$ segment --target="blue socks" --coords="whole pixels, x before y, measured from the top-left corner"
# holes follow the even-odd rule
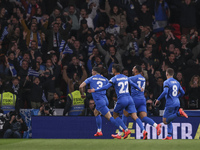
[[[128,117],[127,117],[123,114],[122,116],[122,120],[125,125],[127,126],[127,123]],[[121,131],[123,130],[119,129],[120,132],[123,132]]]
[[[150,118],[148,117],[144,117],[142,120],[142,121],[151,125],[152,126],[153,126],[155,122]]]
[[[138,117],[136,120],[137,125],[138,124],[142,131],[144,130],[144,127],[140,119]]]
[[[168,123],[170,124],[167,124],[168,133],[168,137],[171,137],[172,135],[173,126],[172,128],[172,122]]]
[[[127,123],[128,117],[126,117],[123,113],[122,118],[122,120],[125,125],[127,126]]]
[[[121,126],[125,131],[127,128],[123,122],[120,118],[121,117],[117,117],[115,120],[116,122],[119,126],[117,127]]]
[[[111,123],[117,127],[118,129],[119,125],[113,117],[110,118]]]
[[[166,120],[166,121],[168,124],[172,121],[177,117],[181,115],[180,114],[179,112],[177,113],[175,113],[169,116]]]
[[[102,129],[102,119],[100,115],[99,115],[95,117],[96,119],[97,130],[98,129]]]

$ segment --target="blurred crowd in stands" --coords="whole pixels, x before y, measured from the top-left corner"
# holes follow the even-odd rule
[[[85,90],[85,98],[81,97],[79,90],[79,85],[87,78],[91,75],[92,67],[101,67],[102,75],[109,79],[113,76],[111,68],[113,64],[120,64],[123,68],[122,73],[128,76],[132,76],[132,68],[136,65],[140,65],[143,69],[142,74],[146,79],[145,95],[147,100],[148,115],[159,115],[159,110],[164,109],[165,103],[164,98],[158,108],[154,106],[154,100],[163,92],[163,81],[166,80],[165,74],[165,70],[169,67],[174,69],[176,73],[174,77],[179,81],[186,93],[184,97],[180,99],[181,107],[185,109],[196,109],[200,108],[200,49],[199,41],[200,21],[200,0],[0,0],[0,82],[1,106],[11,105],[15,104],[16,110],[29,108],[40,109],[39,115],[46,115],[53,114],[52,108],[64,108],[63,115],[73,113],[73,109],[77,106],[81,109],[80,115],[93,116],[93,112],[95,105],[90,94]],[[117,98],[113,86],[107,92],[110,109],[114,108]],[[12,95],[13,103],[5,99],[7,91]]]

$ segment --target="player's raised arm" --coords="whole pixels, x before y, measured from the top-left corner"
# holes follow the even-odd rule
[[[138,85],[134,83],[129,79],[128,80],[129,84],[140,91],[141,91],[143,90],[139,87],[138,86]]]
[[[91,89],[88,89],[88,92],[91,93],[101,91],[106,90],[113,85],[110,83],[109,83],[104,86],[98,89],[93,89],[95,88]]]

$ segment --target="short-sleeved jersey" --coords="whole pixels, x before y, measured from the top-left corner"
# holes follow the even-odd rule
[[[106,85],[107,83],[108,85],[108,79],[104,77],[99,74],[92,76],[88,78],[84,81],[86,84],[90,84],[90,88],[98,89]],[[95,101],[96,100],[100,98],[100,95],[104,95],[106,94],[106,90],[102,90],[104,91],[100,91],[92,93],[92,95]]]
[[[173,78],[168,78],[170,79],[167,79],[164,83],[163,87],[166,88],[168,88],[168,93],[165,95],[166,103],[165,107],[173,107],[180,106],[180,103],[178,95],[179,91],[182,90],[182,87],[181,87],[179,82]]]
[[[117,75],[110,79],[110,81],[113,85],[115,89],[117,95],[117,99],[120,100],[121,97],[126,96],[130,96],[129,89],[128,77],[122,74],[118,74],[120,75]]]
[[[136,75],[131,77],[129,77],[129,81],[130,80],[134,83],[138,85],[138,87],[143,88],[145,91],[145,78],[140,74]],[[132,86],[131,87],[131,95],[134,100],[134,98],[141,99],[145,99],[144,94],[144,92],[140,91]]]

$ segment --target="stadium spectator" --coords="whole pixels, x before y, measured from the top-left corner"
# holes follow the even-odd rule
[[[83,82],[87,77],[87,73],[84,66],[82,64],[81,66],[81,70],[83,74],[82,75],[81,77],[78,73],[79,72],[75,72],[75,70],[72,71],[74,71],[71,78],[67,75],[68,66],[64,66],[63,69],[63,78],[68,85],[69,93],[73,92],[74,90],[74,86],[76,83],[80,83],[79,84]]]
[[[51,107],[50,108],[49,103],[42,103],[40,107],[40,109],[38,113],[39,116],[56,116],[56,114],[55,110]]]
[[[156,99],[157,96],[162,93],[163,89],[163,78],[159,77],[158,76],[156,84],[153,90],[153,99]],[[163,111],[165,104],[165,99],[162,99],[162,103],[159,107],[159,109],[162,109]]]
[[[66,19],[66,21],[69,21],[68,18],[69,20],[68,16],[71,18],[72,22],[71,35],[75,36],[76,38],[77,36],[77,34],[80,27],[79,21],[79,17],[80,15],[78,9],[76,9],[74,5],[71,5],[69,6],[63,10],[63,15]]]
[[[123,51],[116,51],[116,48],[115,47],[111,45],[109,48],[109,51],[107,51],[104,49],[102,47],[99,42],[99,38],[95,38],[95,39],[97,43],[97,47],[100,53],[104,56],[105,56],[105,57],[104,61],[107,68],[109,67],[113,60],[111,59],[114,59],[114,63],[121,64],[119,65],[123,66],[121,56],[123,53]]]
[[[34,109],[39,109],[41,105],[42,101],[43,90],[41,85],[40,82],[39,78],[37,76],[33,81],[31,89],[30,99],[31,101],[31,107]]]
[[[53,97],[54,98],[50,100],[50,106],[54,108],[64,108],[66,104],[66,100],[63,98],[61,98],[61,96],[59,92],[55,92]]]
[[[22,138],[23,132],[23,131],[27,131],[28,129],[25,122],[24,121],[19,114],[17,116],[16,112],[11,111],[9,114],[10,117],[8,121],[6,121],[3,127],[4,131],[4,135],[3,138]]]
[[[55,84],[55,77],[51,72],[51,70],[47,69],[46,69],[44,73],[40,75],[40,79],[41,83],[43,86],[44,92],[48,102],[49,101],[53,98],[53,95],[56,90],[55,87],[56,89]]]
[[[200,86],[200,79],[198,75],[194,75],[191,79],[190,83],[189,84],[189,90],[188,88],[189,96],[189,105],[195,107],[197,104],[197,108],[199,107],[198,105],[200,101],[200,92],[199,94]]]
[[[158,27],[153,27],[154,29],[154,31],[158,32],[163,31],[163,29],[167,26],[168,22],[168,18],[170,17],[170,10],[168,5],[166,1],[164,0],[156,0],[155,2],[154,15],[157,26]]]
[[[94,116],[95,103],[93,99],[90,99],[89,102],[88,106],[89,104],[89,106],[84,109],[81,114],[81,116]]]
[[[66,114],[67,112],[69,116],[76,116],[81,115],[81,114],[84,109],[84,102],[85,98],[82,98],[81,94],[79,90],[79,84],[77,83],[75,84],[74,85],[74,90],[73,92],[68,94],[67,99],[67,100],[63,113],[64,117]],[[84,95],[86,95],[85,92]]]
[[[107,32],[105,33],[114,34],[112,35],[116,36],[120,34],[120,26],[116,25],[116,20],[114,18],[110,18],[109,26],[107,27],[105,31]]]
[[[177,72],[176,76],[175,77],[175,78],[180,84],[184,91],[186,91],[186,88],[185,81],[183,77],[182,72]],[[185,101],[185,97],[184,95],[181,99],[180,97],[180,105],[182,108],[186,107]]]
[[[115,19],[116,23],[116,25],[121,26],[123,25],[124,28],[128,27],[127,26],[126,15],[120,12],[120,10],[118,6],[116,6],[116,5],[111,8],[110,7],[108,4],[107,2],[105,7],[107,7],[106,11],[107,10],[110,12],[106,12],[111,20],[111,18]]]

